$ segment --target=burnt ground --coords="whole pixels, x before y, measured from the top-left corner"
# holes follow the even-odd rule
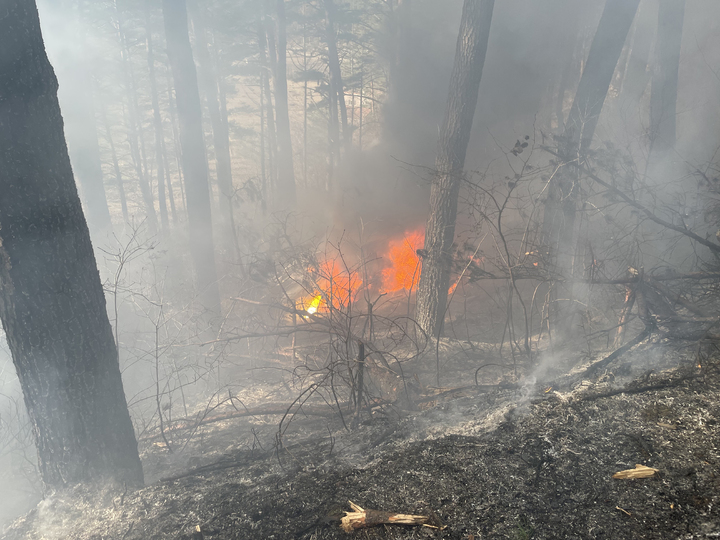
[[[551,383],[471,388],[436,401],[430,409],[407,413],[379,410],[349,433],[335,420],[308,418],[279,452],[252,432],[257,445],[232,445],[244,423],[215,423],[206,435],[222,441],[221,451],[176,466],[174,479],[157,480],[141,491],[125,494],[122,488],[106,487],[101,493],[81,490],[52,496],[3,533],[6,540],[25,538],[112,539],[259,539],[438,538],[467,539],[494,538],[531,539],[561,538],[694,539],[720,537],[720,374],[718,359],[704,358],[699,368],[695,349],[648,341],[589,378],[581,372],[557,378]],[[428,515],[439,529],[390,525],[345,534],[337,523],[350,500],[365,508]],[[660,470],[655,477],[636,480],[616,480],[611,475],[640,463]],[[148,452],[145,448],[144,464],[169,465]],[[269,437],[277,418],[266,419]]]

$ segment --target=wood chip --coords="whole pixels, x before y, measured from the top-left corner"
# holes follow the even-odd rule
[[[635,469],[630,469],[621,471],[614,474],[612,478],[619,479],[639,479],[653,477],[660,471],[657,469],[645,466],[640,464],[636,464]]]

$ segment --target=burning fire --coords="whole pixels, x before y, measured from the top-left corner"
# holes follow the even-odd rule
[[[334,259],[323,261],[318,268],[311,268],[310,272],[316,288],[312,296],[302,298],[296,302],[296,309],[306,311],[310,314],[314,314],[330,305],[337,310],[347,307],[349,303],[355,300],[363,284],[357,272],[353,268],[348,269],[341,262]]]
[[[409,291],[417,284],[420,272],[420,260],[416,251],[422,248],[424,243],[424,232],[423,229],[405,234],[404,238],[390,241],[388,255],[390,266],[382,271],[382,292],[391,293],[404,289]]]
[[[312,314],[327,310],[329,305],[336,309],[343,309],[355,300],[363,285],[359,272],[353,268],[348,268],[341,259],[327,259],[319,265],[308,269],[314,283],[312,294],[296,301],[296,309]],[[383,258],[388,262],[388,266],[382,270],[382,281],[380,289],[383,293],[394,293],[402,290],[411,291],[416,287],[420,278],[421,262],[417,252],[424,247],[424,229],[405,233],[404,237],[388,241],[387,255]],[[449,294],[453,293],[458,283],[451,283]]]

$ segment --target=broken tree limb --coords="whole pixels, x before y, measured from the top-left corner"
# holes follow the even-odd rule
[[[648,325],[645,329],[632,340],[609,355],[603,359],[589,366],[582,375],[584,377],[592,376],[596,371],[604,367],[617,358],[641,342],[652,333],[652,327]]]
[[[351,501],[348,501],[353,511],[347,512],[341,520],[341,526],[345,532],[351,532],[354,530],[385,524],[425,525],[429,519],[429,516],[402,514],[394,513],[376,510],[364,509]]]

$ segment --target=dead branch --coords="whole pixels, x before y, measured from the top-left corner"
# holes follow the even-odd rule
[[[664,227],[679,233],[707,247],[715,254],[720,254],[720,245],[714,243],[681,226],[676,225],[657,216],[651,211],[644,206],[633,199],[619,189],[605,181],[580,164],[572,161],[566,163],[573,167],[607,189],[612,193],[624,200],[628,205],[640,211],[650,220]],[[545,151],[562,159],[562,156],[550,148],[542,146]]]
[[[645,329],[632,340],[603,359],[593,364],[586,369],[582,375],[582,377],[588,377],[593,375],[598,370],[604,367],[628,351],[648,337],[652,332],[653,328],[650,326],[646,326]]]
[[[376,510],[366,510],[351,501],[348,501],[353,511],[347,513],[341,520],[341,526],[345,532],[351,532],[354,530],[385,524],[425,525],[429,519],[429,516],[402,514],[394,513]]]

